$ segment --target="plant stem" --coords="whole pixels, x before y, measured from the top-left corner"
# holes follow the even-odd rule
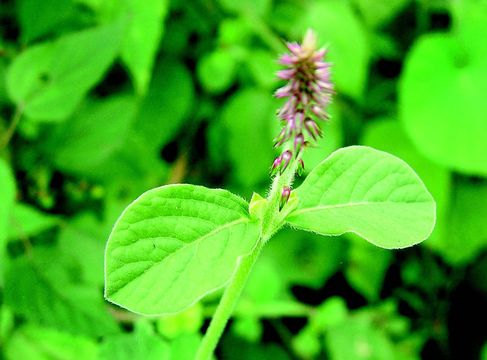
[[[0,140],[0,150],[7,146],[9,143],[21,119],[23,111],[23,107],[19,106],[18,105],[12,117],[12,119],[9,126],[6,131],[4,135]]]
[[[219,340],[241,294],[251,270],[257,259],[266,241],[261,238],[251,253],[242,258],[232,278],[230,283],[226,289],[214,315],[211,321],[208,329],[199,348],[196,356],[196,360],[209,360],[214,351]]]
[[[268,204],[263,216],[261,224],[261,231],[258,242],[251,253],[242,258],[227,287],[222,297],[196,355],[196,360],[208,360],[212,355],[225,328],[225,327],[233,312],[251,271],[266,242],[284,225],[284,215],[279,210],[280,197],[283,186],[289,186],[292,184],[300,156],[292,160],[285,172],[275,177],[268,198]]]

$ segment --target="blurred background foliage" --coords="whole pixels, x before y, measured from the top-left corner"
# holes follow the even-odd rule
[[[285,51],[284,40],[299,40],[307,28],[315,29],[322,43],[327,45],[337,91],[323,140],[305,154],[305,163],[308,170],[341,145],[364,144],[393,153],[408,162],[420,175],[438,202],[436,229],[429,240],[411,249],[391,252],[379,249],[355,237],[326,238],[283,230],[268,245],[256,267],[216,355],[222,359],[487,359],[487,328],[485,324],[487,303],[487,44],[487,1],[478,0],[188,0],[1,0],[0,13],[0,359],[191,359],[220,296],[216,293],[177,316],[145,319],[103,301],[103,251],[111,227],[124,207],[144,191],[163,184],[185,182],[229,189],[249,199],[253,190],[264,194],[269,183],[269,168],[275,153],[271,143],[279,128],[275,113],[280,104],[271,94],[280,85],[275,76],[278,55]]]

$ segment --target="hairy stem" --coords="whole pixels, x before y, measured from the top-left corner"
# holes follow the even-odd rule
[[[265,244],[270,237],[281,228],[284,222],[283,216],[279,210],[279,205],[282,187],[291,185],[293,181],[299,158],[298,157],[291,162],[284,173],[275,177],[268,198],[268,204],[262,219],[261,228],[261,233],[257,244],[251,253],[241,259],[233,276],[222,297],[196,355],[196,360],[208,360],[211,356],[216,348],[219,340],[235,308],[237,302],[247,281],[249,275]]]
[[[265,243],[264,239],[259,239],[259,241],[251,253],[241,259],[234,274],[230,283],[226,289],[214,315],[207,331],[199,348],[196,356],[196,360],[209,360],[214,351],[239,298],[245,285],[251,270],[257,259]]]

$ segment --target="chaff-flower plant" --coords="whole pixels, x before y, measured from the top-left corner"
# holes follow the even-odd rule
[[[215,290],[226,288],[197,354],[197,359],[205,360],[211,357],[231,315],[252,268],[264,246],[278,230],[287,225],[293,228],[330,236],[353,232],[376,246],[391,249],[408,247],[421,242],[429,236],[435,224],[435,202],[416,173],[403,161],[387,153],[363,146],[351,146],[337,150],[312,169],[299,187],[293,188],[295,176],[302,174],[305,166],[301,157],[306,148],[322,135],[321,122],[329,120],[327,109],[334,89],[330,79],[330,63],[323,60],[327,50],[317,49],[315,35],[309,30],[301,43],[288,43],[289,53],[280,56],[280,63],[286,67],[277,74],[286,84],[276,92],[276,96],[286,98],[286,102],[278,112],[278,117],[284,126],[273,144],[282,150],[271,166],[272,184],[267,198],[254,193],[250,203],[225,190],[185,184],[163,186],[146,192],[127,207],[116,223],[108,240],[105,259],[105,295],[108,300],[131,311],[147,315],[160,315],[180,312]]]

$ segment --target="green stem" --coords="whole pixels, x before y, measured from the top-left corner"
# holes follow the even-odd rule
[[[15,111],[9,126],[0,142],[0,150],[7,146],[9,143],[21,119],[23,111],[23,107],[22,106],[18,106]]]
[[[279,211],[279,206],[282,188],[292,184],[298,163],[299,157],[293,159],[284,173],[275,177],[269,194],[267,207],[262,218],[260,236],[257,244],[251,253],[242,258],[227,287],[222,297],[196,355],[196,360],[208,360],[212,355],[234,310],[245,285],[249,275],[265,244],[272,236],[276,232],[283,226],[284,222],[285,213]]]
[[[199,348],[195,360],[208,360],[213,353],[229,319],[241,294],[251,270],[257,259],[265,243],[264,239],[259,239],[258,243],[251,253],[242,259],[235,272],[230,283],[226,289],[214,315],[211,321],[208,329]]]

